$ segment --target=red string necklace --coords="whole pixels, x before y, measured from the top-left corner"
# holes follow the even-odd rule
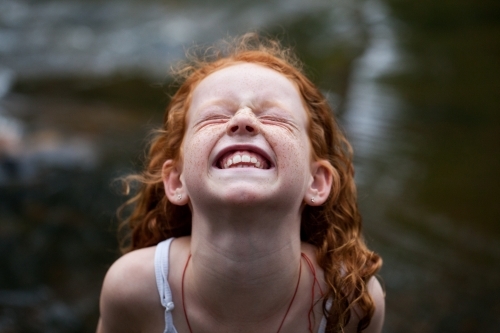
[[[303,253],[301,253],[302,256],[306,261],[309,267],[314,278],[311,295],[311,306],[308,315],[309,332],[313,333],[312,332],[312,324],[311,317],[315,303],[314,302],[315,289],[316,283],[318,286],[320,291],[322,296],[323,296],[323,291],[319,282],[317,279],[316,272],[314,266],[309,258]]]
[[[188,318],[186,309],[185,305],[184,286],[185,274],[191,257],[190,253],[185,265],[182,276],[181,287],[182,300],[185,319],[190,333],[192,333],[192,329]],[[302,265],[302,260],[300,260],[299,267],[299,274],[296,287],[292,298],[289,304],[285,314],[283,318],[277,331],[279,333],[282,327],[292,305],[296,296],[300,282],[301,273]],[[301,253],[301,257],[305,257],[308,262],[308,265],[310,265],[309,260],[304,253]],[[311,331],[311,323],[309,318],[309,327]],[[313,274],[315,278],[315,282],[317,277]],[[314,281],[313,283],[313,292],[314,290]]]

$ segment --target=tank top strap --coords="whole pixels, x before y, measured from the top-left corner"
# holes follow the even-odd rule
[[[165,328],[164,333],[177,333],[173,324],[173,320],[171,311],[174,309],[174,305],[172,297],[172,293],[168,283],[169,257],[170,246],[174,238],[170,238],[159,243],[156,248],[154,262],[156,282],[162,306],[165,308]]]
[[[169,256],[170,246],[174,238],[170,238],[159,243],[156,248],[154,262],[156,282],[162,306],[165,308],[165,328],[164,333],[177,333],[177,332],[173,324],[173,320],[171,311],[174,309],[174,305],[172,297],[172,293],[168,283],[169,261]],[[326,317],[323,316],[319,326],[318,333],[324,333],[326,329],[326,323],[327,325]],[[331,305],[330,300],[327,304],[327,308],[329,309]],[[319,282],[315,281],[313,282],[319,284]]]
[[[316,271],[313,264],[309,258],[305,253],[301,253],[301,255],[306,261],[310,269],[314,279],[313,284],[312,293],[314,296],[314,287],[317,285],[322,296],[324,293],[318,280],[317,281]],[[317,333],[323,333],[326,331],[327,321],[326,317],[323,314]],[[326,307],[328,311],[331,307],[331,300],[328,300],[326,306]]]
[[[326,332],[327,320],[327,318],[323,315],[318,329],[318,333],[322,333]],[[330,298],[327,302],[326,307],[327,311],[329,311],[331,307],[331,300]]]

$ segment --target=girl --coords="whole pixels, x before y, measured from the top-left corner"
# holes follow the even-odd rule
[[[374,275],[382,265],[380,257],[367,249],[361,235],[361,220],[357,207],[350,146],[336,124],[331,110],[321,92],[302,74],[299,63],[289,50],[281,47],[278,42],[249,34],[234,41],[223,51],[206,52],[203,60],[194,61],[177,71],[184,79],[168,106],[163,127],[151,143],[146,170],[140,175],[131,178],[143,183],[139,193],[128,202],[135,207],[125,224],[130,230],[129,244],[122,249],[127,253],[113,264],[105,278],[100,302],[101,316],[97,329],[99,333],[153,332],[184,333],[219,332],[381,332],[384,314],[384,295]]]

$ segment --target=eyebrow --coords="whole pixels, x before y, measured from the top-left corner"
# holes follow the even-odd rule
[[[214,98],[207,101],[201,103],[197,108],[197,110],[206,108],[213,105],[218,106],[223,106],[240,109],[240,105],[229,99],[223,98]],[[289,110],[284,104],[277,101],[264,100],[264,101],[251,102],[250,105],[245,105],[254,111],[256,110],[269,108],[273,107],[277,107],[284,110]]]
[[[273,99],[257,98],[257,100],[250,101],[249,105],[245,105],[254,111],[257,111],[256,116],[262,115],[260,111],[268,109],[277,108],[284,111],[278,115],[274,115],[292,122],[294,123],[299,120],[293,116],[291,112],[288,112],[289,108],[285,104]],[[238,109],[242,106],[238,103],[235,103],[231,98],[225,97],[213,97],[199,104],[195,111],[198,113],[198,111],[206,109],[212,106],[219,106],[231,109],[230,113]],[[200,122],[196,122],[197,125]],[[302,108],[304,106],[301,104]]]
[[[233,102],[227,99],[219,98],[213,98],[209,100],[202,102],[197,108],[197,110],[204,109],[211,106],[215,106],[238,107]]]

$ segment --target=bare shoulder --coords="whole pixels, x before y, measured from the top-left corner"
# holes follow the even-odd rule
[[[379,281],[376,277],[372,277],[368,282],[367,287],[371,297],[372,297],[375,307],[375,312],[371,320],[371,322],[368,328],[364,330],[364,332],[371,333],[376,333],[381,332],[385,316],[385,293]]]
[[[367,288],[370,295],[374,303],[375,307],[375,311],[369,325],[363,332],[366,333],[380,333],[384,322],[385,312],[385,293],[380,283],[376,277],[371,277],[367,284]],[[357,313],[360,311],[355,309],[352,313],[351,319],[346,328],[345,333],[356,332],[357,325],[359,321],[361,316]]]
[[[103,287],[103,296],[122,297],[131,297],[142,294],[145,288],[149,288],[147,281],[155,282],[154,271],[154,261],[155,247],[150,247],[133,251],[126,254],[119,258],[109,269],[104,280]]]
[[[154,261],[155,247],[151,247],[130,252],[121,257],[111,266],[106,275],[103,284],[100,301],[100,307],[101,317],[99,325],[98,332],[139,332],[143,326],[142,322],[145,318],[144,314],[147,313],[156,306],[160,305],[160,299],[156,287],[156,283],[154,269]]]

